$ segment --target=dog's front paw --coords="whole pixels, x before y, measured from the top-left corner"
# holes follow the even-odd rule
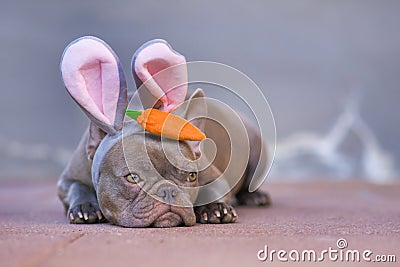
[[[200,206],[194,208],[197,222],[202,223],[232,223],[236,221],[238,217],[236,212],[233,207],[222,202],[217,202],[215,203],[211,203],[206,205]]]
[[[269,194],[261,191],[256,191],[251,193],[249,192],[239,192],[236,196],[239,205],[254,206],[268,206],[271,204],[271,200]]]
[[[76,205],[71,205],[67,213],[67,218],[71,224],[88,224],[104,222],[106,220],[105,219],[97,204],[98,203],[94,204],[90,202],[84,202],[86,203],[74,204]]]

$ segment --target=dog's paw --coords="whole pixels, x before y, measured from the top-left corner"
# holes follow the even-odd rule
[[[269,194],[261,191],[251,192],[241,192],[236,195],[237,200],[239,205],[256,206],[268,206],[271,204],[271,200]]]
[[[106,220],[105,219],[97,204],[98,203],[94,204],[90,202],[86,202],[80,204],[72,205],[69,209],[67,213],[67,218],[71,224],[90,224],[103,222]]]
[[[232,223],[236,221],[238,217],[235,209],[231,206],[221,202],[212,203],[194,208],[195,210],[196,218],[197,222],[202,223]]]

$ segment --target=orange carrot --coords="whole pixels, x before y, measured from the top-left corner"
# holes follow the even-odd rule
[[[168,138],[176,140],[184,140],[197,141],[204,140],[206,137],[204,133],[199,129],[188,121],[176,115],[156,109],[147,109],[143,111],[126,110],[126,114],[130,117],[136,120],[141,127],[147,131],[154,134]]]

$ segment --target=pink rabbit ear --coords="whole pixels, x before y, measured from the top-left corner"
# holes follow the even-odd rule
[[[185,57],[174,51],[166,41],[160,39],[156,39],[143,44],[135,53],[132,60],[132,72],[138,89],[143,84],[156,99],[161,101],[163,105],[162,110],[170,112],[177,108],[185,99],[187,91],[187,69]]]
[[[64,52],[61,63],[62,78],[67,89],[71,96],[86,113],[92,121],[107,133],[112,134],[121,129],[125,109],[127,105],[127,88],[125,78],[118,59],[110,47],[103,41],[94,37],[84,37],[74,41],[68,45]]]

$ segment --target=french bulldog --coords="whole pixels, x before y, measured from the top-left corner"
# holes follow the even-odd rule
[[[266,159],[260,160],[260,153],[266,149],[258,131],[244,119],[232,120],[232,112],[215,103],[207,103],[203,90],[197,89],[191,96],[187,97],[187,75],[185,58],[174,50],[166,41],[157,39],[144,44],[133,54],[132,71],[138,90],[128,91],[125,76],[118,58],[112,49],[102,40],[95,37],[86,36],[78,39],[69,44],[63,54],[61,62],[61,72],[66,89],[90,120],[89,125],[58,182],[58,195],[64,206],[69,222],[78,224],[107,222],[124,227],[160,227],[191,226],[198,223],[232,223],[238,220],[238,216],[230,201],[235,197],[238,205],[270,205],[269,195],[260,191],[250,193],[247,189],[258,165],[266,165]],[[145,109],[143,99],[155,99],[150,106],[169,112],[173,112],[188,120],[206,134],[214,143],[217,151],[211,163],[204,165],[205,153],[199,142],[170,140],[144,131],[136,122],[125,117],[126,108]],[[244,171],[232,171],[224,176],[234,177],[235,182],[225,181],[221,178],[226,170],[233,152],[232,147],[241,146],[242,141],[231,144],[229,135],[224,128],[214,121],[208,119],[206,113],[210,110],[228,120],[231,126],[244,125],[249,142],[249,153],[238,153],[236,149],[235,155],[245,154],[246,165]],[[215,196],[214,201],[201,201],[210,196]],[[156,77],[161,71],[166,74]]]

